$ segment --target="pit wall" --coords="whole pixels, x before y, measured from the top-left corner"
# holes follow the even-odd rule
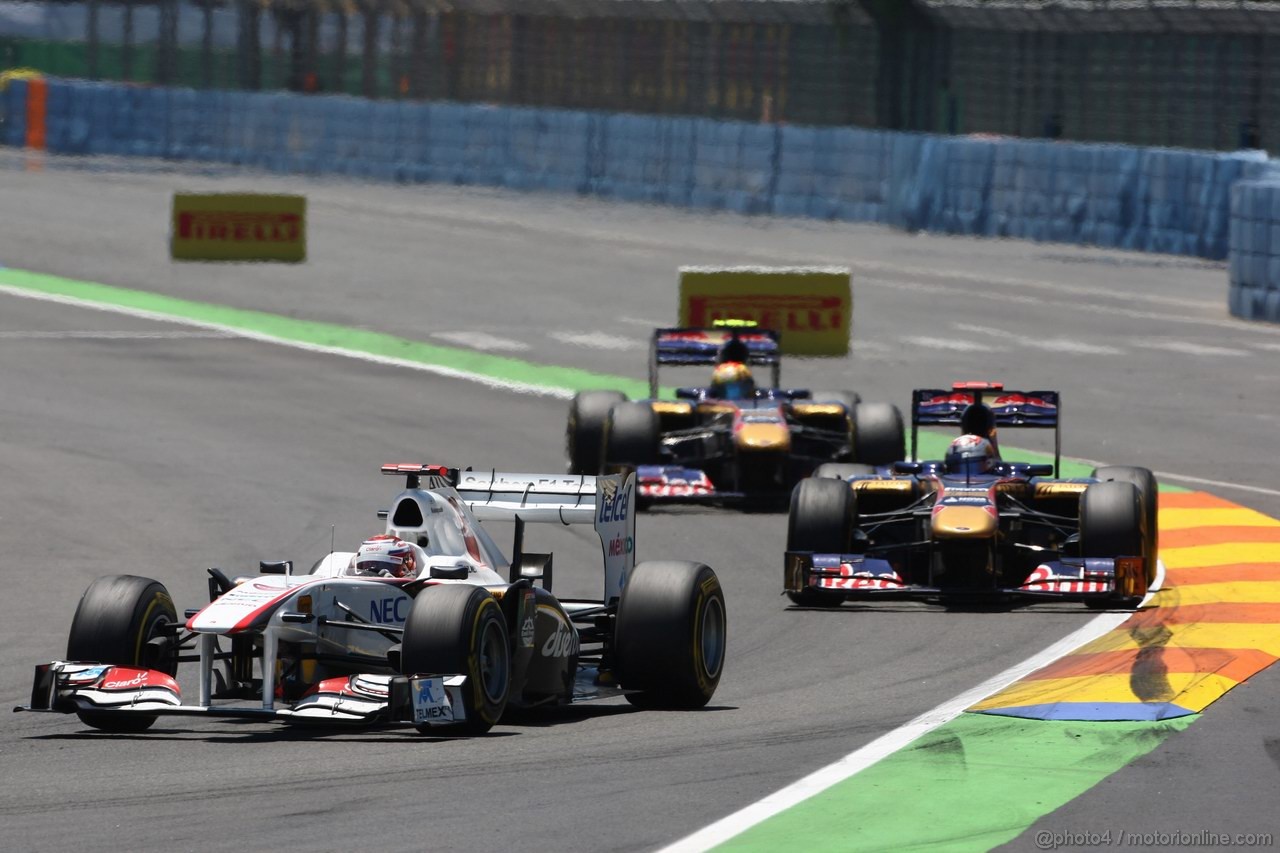
[[[491,186],[558,191],[711,210],[881,223],[910,230],[1052,241],[1224,259],[1246,220],[1259,232],[1280,204],[1255,219],[1257,191],[1230,192],[1234,182],[1265,177],[1270,168],[1264,151],[1225,153],[1009,139],[940,136],[847,128],[817,128],[715,120],[435,102],[373,101],[346,97],[155,88],[49,78],[45,81],[11,81],[0,94],[0,142],[21,147],[41,138],[51,153],[132,156],[229,163],[288,173],[345,175],[368,180]],[[1236,277],[1236,268],[1267,268],[1267,282],[1280,283],[1280,270],[1258,260],[1254,240],[1247,265],[1232,258],[1232,287],[1259,288],[1261,279]]]

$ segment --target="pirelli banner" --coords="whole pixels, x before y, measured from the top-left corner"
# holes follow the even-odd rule
[[[835,267],[681,267],[680,272],[680,322],[682,326],[711,327],[719,320],[746,320],[781,333],[782,353],[811,356],[843,356],[848,354],[852,319],[851,269]]]
[[[172,217],[171,256],[178,260],[303,262],[306,254],[306,198],[295,195],[210,193],[206,194],[174,194]]]

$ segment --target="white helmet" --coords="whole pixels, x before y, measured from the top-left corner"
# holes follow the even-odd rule
[[[973,434],[966,434],[954,439],[949,446],[945,459],[945,471],[950,474],[971,474],[988,473],[993,469],[998,459],[994,446],[987,438]]]

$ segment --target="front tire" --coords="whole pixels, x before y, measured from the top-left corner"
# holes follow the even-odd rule
[[[129,575],[102,577],[94,581],[82,596],[73,619],[67,646],[67,659],[140,668],[153,668],[175,676],[177,665],[176,654],[168,654],[161,661],[147,660],[147,642],[165,635],[161,626],[177,621],[176,611],[169,593],[161,583],[152,579]],[[152,715],[81,711],[76,713],[81,721],[90,727],[109,732],[141,732],[151,727],[158,717]]]
[[[571,404],[566,427],[566,443],[569,466],[569,473],[593,475],[600,473],[602,463],[606,425],[610,410],[616,405],[627,400],[624,394],[614,391],[585,391],[575,395]]]
[[[1147,468],[1124,466],[1108,466],[1095,469],[1091,476],[1102,481],[1115,481],[1132,483],[1139,491],[1143,505],[1143,518],[1145,526],[1144,548],[1142,555],[1145,560],[1145,567],[1148,586],[1154,584],[1157,572],[1158,546],[1158,483],[1154,474]]]
[[[1143,556],[1145,543],[1142,495],[1133,483],[1119,481],[1107,481],[1091,484],[1081,497],[1080,510],[1080,550],[1083,557]],[[1146,594],[1146,583],[1135,596],[1120,596],[1126,605],[1136,604]]]
[[[812,477],[802,480],[792,492],[788,518],[787,551],[810,551],[818,553],[845,553],[849,551],[857,521],[856,497],[848,483],[841,479]],[[834,595],[827,595],[806,589],[786,593],[794,604],[809,607],[839,607],[843,599]]]
[[[853,441],[854,462],[872,465],[890,465],[905,458],[905,432],[901,413],[895,405],[884,403],[862,403],[856,406]]]
[[[658,416],[647,402],[624,402],[614,405],[610,411],[605,432],[605,448],[604,453],[605,467],[611,469],[657,464],[659,460],[660,425]]]
[[[631,704],[648,708],[691,709],[703,707],[712,698],[721,676],[727,644],[727,618],[723,592],[715,572],[702,563],[679,561],[650,561],[637,564],[624,587],[617,612],[615,646],[619,683],[625,688],[641,691],[625,695]]]
[[[401,648],[401,674],[462,674],[468,678],[463,694],[466,720],[458,727],[467,734],[483,734],[499,721],[507,705],[511,681],[511,648],[500,604],[485,588],[464,584],[442,584],[423,589],[415,599],[405,624]],[[422,724],[417,730],[426,734],[434,727]]]
[[[877,472],[874,466],[860,463],[823,463],[816,468],[811,476],[815,478],[835,479],[846,480],[855,476],[875,476]]]

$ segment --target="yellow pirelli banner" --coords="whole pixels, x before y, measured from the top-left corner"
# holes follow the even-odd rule
[[[208,194],[174,194],[172,213],[171,256],[179,260],[248,261],[272,261],[303,262],[306,255],[306,200],[304,196],[246,193],[212,193]]]
[[[712,327],[716,321],[735,320],[753,321],[760,327],[781,332],[782,353],[812,356],[842,356],[848,354],[852,319],[851,269],[836,267],[681,267],[680,272],[680,322],[681,326]]]

